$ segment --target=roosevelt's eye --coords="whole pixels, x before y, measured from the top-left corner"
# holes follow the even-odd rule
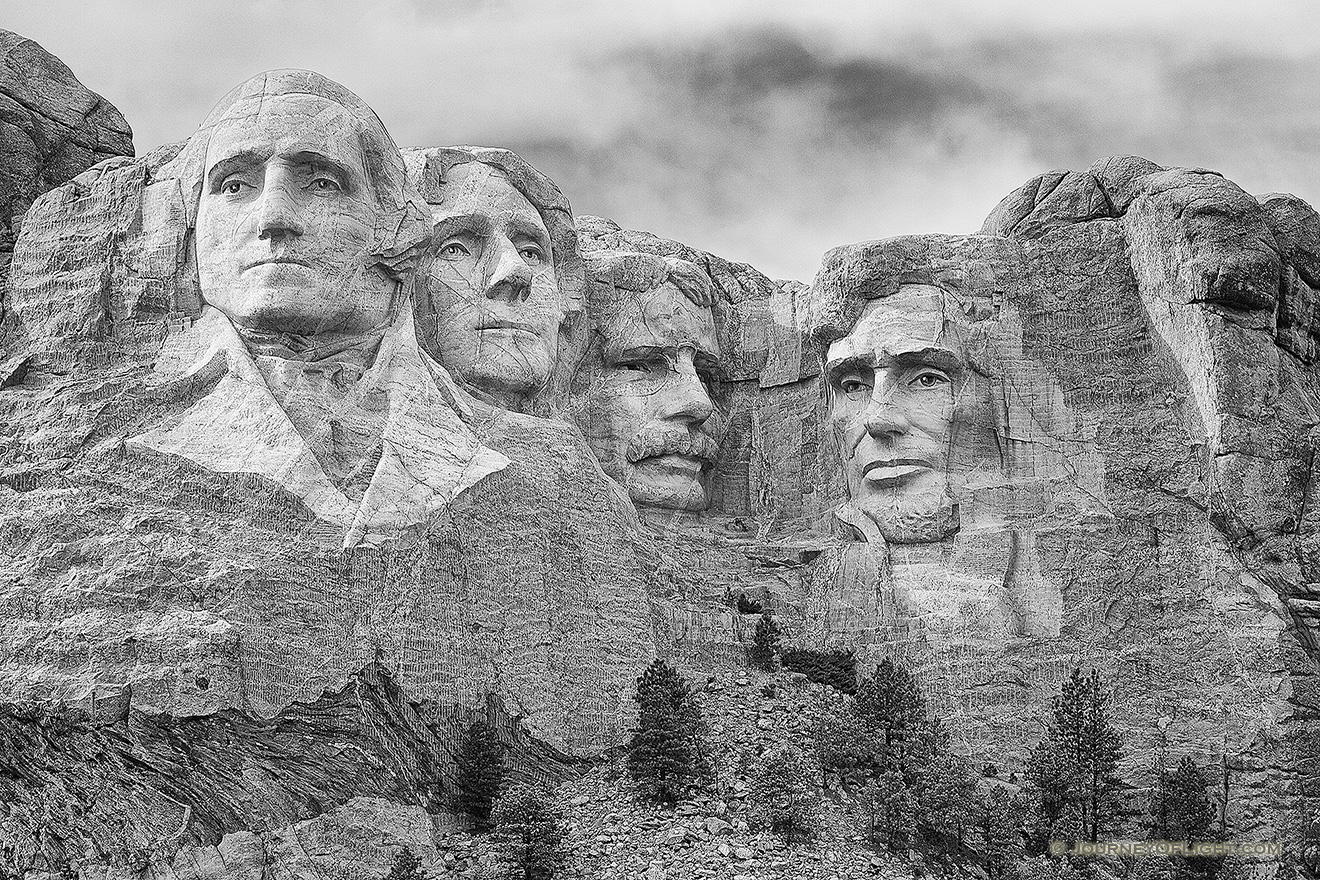
[[[460,257],[470,255],[470,251],[465,245],[455,240],[451,240],[444,243],[438,251],[439,255],[447,259],[456,259]]]
[[[545,261],[544,252],[539,246],[533,245],[527,245],[520,247],[519,253],[529,265],[540,265]]]
[[[913,385],[925,389],[929,389],[949,384],[950,380],[947,375],[938,370],[928,369],[921,372],[912,379]]]

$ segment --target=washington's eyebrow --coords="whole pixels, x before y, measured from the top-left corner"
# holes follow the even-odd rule
[[[927,347],[922,349],[895,353],[891,358],[892,362],[898,365],[907,367],[914,366],[928,366],[952,373],[961,373],[965,368],[963,360],[955,353],[947,348],[937,347]]]
[[[265,164],[271,157],[271,152],[245,149],[217,161],[208,174],[208,182],[213,189],[218,187],[227,176],[237,171],[247,170]],[[314,151],[303,151],[287,156],[289,162],[296,165],[305,165],[319,171],[329,170],[335,174],[348,189],[354,189],[360,182],[357,175],[352,167],[336,159]]]
[[[255,150],[243,150],[219,160],[213,165],[207,175],[208,184],[213,189],[217,188],[224,178],[236,171],[245,170],[262,165],[269,159],[269,153]]]

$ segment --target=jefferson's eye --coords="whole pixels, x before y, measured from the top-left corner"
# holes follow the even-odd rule
[[[448,241],[442,245],[438,252],[440,256],[450,259],[455,259],[464,256],[470,255],[468,248],[458,241]]]
[[[222,182],[221,187],[221,192],[225,194],[238,194],[244,186],[247,186],[246,182],[238,178],[231,178]]]
[[[544,254],[541,248],[537,246],[525,246],[519,249],[520,254],[527,263],[533,265],[538,265],[544,262]]]

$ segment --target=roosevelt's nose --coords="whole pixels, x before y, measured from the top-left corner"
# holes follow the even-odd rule
[[[660,392],[657,415],[662,418],[682,419],[693,425],[700,425],[710,417],[713,411],[713,403],[705,386],[695,368],[691,352],[684,351],[680,354],[664,390]]]
[[[493,299],[502,299],[510,303],[524,301],[530,297],[532,274],[531,269],[523,259],[516,245],[505,236],[494,236],[492,241],[497,249],[492,260],[493,266],[487,278],[486,297]]]
[[[306,230],[294,188],[294,183],[283,169],[276,166],[267,171],[258,208],[258,229],[260,238],[276,240],[284,238],[301,236]]]

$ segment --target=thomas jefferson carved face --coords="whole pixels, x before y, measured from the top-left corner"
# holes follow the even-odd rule
[[[196,223],[196,251],[203,298],[238,324],[251,329],[310,335],[327,332],[362,333],[379,326],[391,318],[395,284],[369,262],[375,230],[383,211],[371,189],[357,119],[345,107],[317,96],[294,93],[243,99],[231,107],[213,130],[209,143]]]
[[[615,288],[616,297],[597,314],[597,325],[602,338],[602,370],[589,392],[582,428],[606,473],[621,483],[638,505],[685,510],[704,510],[709,504],[707,478],[717,458],[720,415],[712,400],[711,389],[720,356],[709,300],[709,283],[696,267],[686,264],[681,278],[666,274],[663,267],[681,262],[647,257],[659,267],[659,284],[643,292]],[[697,291],[702,302],[694,302],[690,293]]]
[[[440,203],[431,207],[435,230],[427,281],[436,315],[436,339],[442,362],[468,386],[502,398],[531,394],[545,384],[556,359],[559,327],[566,311],[556,279],[549,232],[537,210],[500,170],[475,160],[448,169]]]
[[[904,284],[893,296],[869,301],[851,333],[828,346],[825,370],[830,393],[829,421],[841,455],[852,505],[874,522],[887,540],[900,543],[937,541],[956,528],[955,511],[949,489],[949,456],[955,425],[955,398],[967,369],[957,322],[945,318],[958,308],[940,288]]]

